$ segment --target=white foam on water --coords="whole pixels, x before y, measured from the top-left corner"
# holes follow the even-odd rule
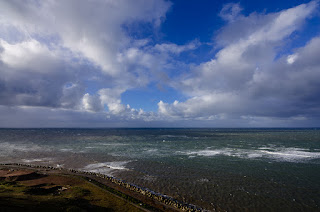
[[[306,149],[298,148],[280,148],[282,149],[268,150],[260,150],[261,153],[266,157],[278,160],[289,161],[289,162],[292,161],[292,162],[297,161],[307,160],[316,159],[320,158],[320,152],[314,152],[306,151]]]
[[[74,150],[70,148],[63,148],[61,149],[60,150],[60,151],[65,152],[73,152]]]
[[[131,161],[115,161],[111,162],[106,162],[90,164],[84,167],[82,170],[86,171],[99,173],[106,174],[112,174],[113,171],[122,170],[128,170],[125,166],[126,164],[130,162]]]
[[[120,161],[116,162],[108,162],[109,169],[110,168],[116,170],[128,170],[125,166],[126,164],[130,162],[131,161]]]
[[[22,159],[21,161],[25,163],[41,162],[50,162],[54,160],[53,158],[37,158],[33,159]]]
[[[47,151],[46,149],[39,146],[31,143],[29,144],[22,143],[22,144],[15,143],[3,142],[4,143],[0,143],[0,152],[8,153],[12,153],[14,151],[28,152],[37,151]]]
[[[229,154],[230,152],[228,150],[224,149],[217,149],[215,150],[202,150],[194,152],[187,153],[189,154],[187,155],[192,155],[205,156],[209,156],[207,157],[219,155]]]
[[[293,147],[289,148],[281,147],[270,146],[266,146],[264,147],[260,147],[257,149],[264,150],[272,150],[270,151],[275,150],[288,149],[292,149],[298,151],[307,151],[310,149],[303,148]]]
[[[175,152],[178,154],[189,155],[189,159],[197,156],[211,157],[220,156],[226,156],[243,158],[247,159],[266,158],[274,160],[290,162],[301,162],[320,158],[320,152],[311,152],[307,149],[301,148],[278,148],[262,147],[255,150],[253,149],[237,149],[233,148],[213,149],[208,149],[196,151],[182,152]]]
[[[124,143],[97,143],[98,145],[109,146],[125,146],[129,144]]]
[[[36,162],[40,162],[44,160],[42,159],[22,159],[22,162],[29,163]]]
[[[260,158],[264,155],[258,152],[247,152],[246,157],[250,159],[259,158]]]
[[[144,153],[149,154],[154,154],[158,152],[160,150],[156,149],[144,149]]]
[[[210,157],[219,155],[223,155],[232,156],[232,149],[226,148],[224,149],[216,149],[212,150],[206,149],[207,150],[193,151],[185,153],[188,155],[195,156],[205,156]]]
[[[197,182],[204,183],[209,182],[209,179],[205,178],[200,178],[202,179],[197,180]]]

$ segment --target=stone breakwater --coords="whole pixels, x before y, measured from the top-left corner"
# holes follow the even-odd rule
[[[70,172],[76,174],[90,176],[98,177],[118,185],[127,189],[141,194],[155,200],[182,211],[197,212],[206,211],[194,205],[181,202],[169,196],[158,193],[146,188],[143,188],[138,186],[121,180],[114,177],[99,173],[93,172],[84,171],[73,169],[69,169],[58,167],[39,165],[28,164],[16,163],[0,163],[1,166],[15,166],[43,169],[57,170]]]

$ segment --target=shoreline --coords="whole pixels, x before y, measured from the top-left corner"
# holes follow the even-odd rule
[[[51,175],[57,174],[61,174],[69,176],[75,176],[80,177],[88,182],[105,190],[131,203],[148,211],[186,211],[195,212],[206,211],[192,204],[183,203],[169,196],[158,193],[151,190],[147,188],[143,188],[138,186],[104,174],[94,172],[82,171],[74,169],[67,169],[65,168],[40,165],[17,163],[1,163],[0,168],[15,169],[26,169],[36,171],[37,173]]]

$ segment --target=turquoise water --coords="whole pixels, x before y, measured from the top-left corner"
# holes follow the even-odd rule
[[[209,210],[248,211],[277,211],[281,210],[292,211],[320,211],[320,129],[0,129],[0,162],[15,162],[59,166],[108,174],[189,203],[195,204]]]

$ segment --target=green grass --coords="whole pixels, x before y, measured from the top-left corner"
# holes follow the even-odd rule
[[[141,211],[140,209],[132,205],[126,201],[113,195],[94,185],[81,179],[81,183],[75,186],[65,185],[54,185],[46,184],[38,186],[26,186],[18,182],[0,181],[0,204],[1,212],[6,211],[57,211]],[[64,186],[68,189],[62,190]]]

